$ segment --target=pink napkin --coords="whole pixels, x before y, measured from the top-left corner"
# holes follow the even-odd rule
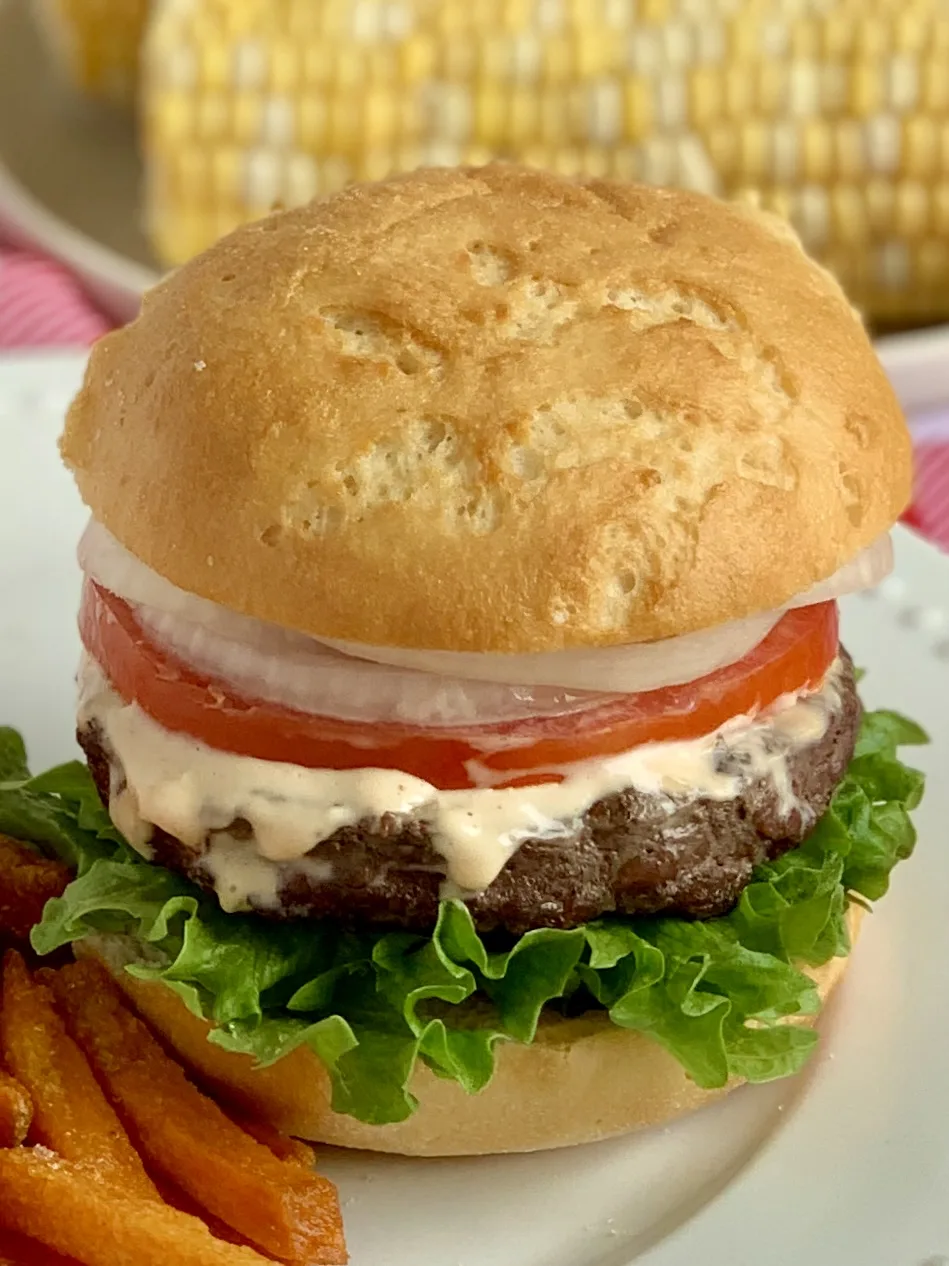
[[[25,252],[0,249],[0,351],[16,348],[81,346],[91,343],[110,328],[110,321],[92,306],[69,273],[51,260]]]
[[[905,519],[923,535],[949,552],[949,404],[945,409],[911,418],[916,460],[916,475],[914,493],[914,504]]]
[[[90,344],[111,327],[109,319],[92,305],[70,274],[59,265],[37,254],[0,248],[0,353],[13,348],[82,346]],[[949,406],[945,412],[911,419],[916,440],[917,476],[914,504],[906,516],[906,522],[949,551]]]

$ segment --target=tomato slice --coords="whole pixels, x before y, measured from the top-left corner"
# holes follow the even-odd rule
[[[488,785],[505,786],[560,780],[560,767],[594,757],[607,757],[650,741],[689,739],[710,733],[732,717],[764,710],[783,694],[819,686],[838,650],[837,604],[829,602],[787,612],[758,646],[736,663],[688,683],[634,695],[609,695],[585,711],[465,729],[419,728],[391,723],[370,725],[304,713],[280,705],[241,696],[224,681],[202,676],[155,642],[141,628],[130,605],[87,580],[80,613],[80,632],[87,651],[101,664],[119,694],[138,705],[165,728],[191,736],[215,748],[247,756],[317,768],[345,769],[374,767],[404,770],[446,790]]]

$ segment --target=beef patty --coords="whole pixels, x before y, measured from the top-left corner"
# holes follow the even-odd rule
[[[852,663],[842,650],[838,703],[821,738],[809,745],[791,747],[786,758],[790,806],[771,777],[747,778],[737,796],[724,800],[648,794],[631,789],[601,799],[557,837],[524,841],[492,884],[467,902],[479,930],[505,929],[516,935],[535,927],[569,928],[605,914],[667,914],[705,918],[729,911],[749,881],[754,867],[798,845],[824,812],[853,754],[860,715]],[[331,917],[351,924],[429,930],[435,925],[445,866],[423,822],[389,815],[338,830],[307,854],[308,866],[277,862],[279,903],[259,912],[277,918]],[[157,828],[151,840],[155,860],[213,892],[213,882],[200,854]],[[100,793],[107,802],[113,762],[95,725],[78,734]],[[230,833],[238,838],[247,824],[237,822]],[[720,756],[727,773],[730,757],[726,748]]]

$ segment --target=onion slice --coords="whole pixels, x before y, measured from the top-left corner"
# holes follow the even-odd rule
[[[91,518],[78,544],[77,555],[80,568],[87,577],[130,604],[173,615],[179,615],[193,623],[220,629],[230,636],[259,638],[259,626],[266,622],[234,612],[212,601],[183,590],[136,558],[102,525]],[[273,624],[268,624],[275,638],[313,640]]]
[[[224,682],[248,699],[279,704],[296,711],[368,724],[403,724],[428,728],[461,728],[579,712],[603,703],[607,696],[544,686],[516,686],[480,680],[469,681],[375,663],[348,656],[309,637],[277,647],[271,631],[275,628],[260,621],[258,638],[247,637],[247,627],[241,627],[241,637],[230,637],[219,628],[187,620],[178,615],[139,606],[133,608],[138,623],[154,642],[203,675]]]
[[[820,603],[875,587],[892,571],[894,560],[892,537],[887,533],[877,539],[825,581],[819,582],[787,604],[789,609]]]
[[[739,660],[764,638],[783,613],[777,610],[695,633],[655,642],[522,655],[485,654],[371,646],[335,639],[320,639],[350,656],[446,676],[460,676],[506,683],[557,685],[577,689],[635,693],[686,683]],[[891,536],[886,533],[828,578],[785,604],[787,610],[828,601],[878,585],[893,568],[893,550]]]
[[[152,636],[194,668],[232,683],[249,696],[324,715],[360,721],[391,721],[438,726],[497,722],[580,710],[602,701],[603,694],[639,693],[685,683],[738,661],[764,638],[782,614],[771,611],[710,629],[656,642],[530,654],[504,654],[423,650],[367,645],[336,639],[316,638],[235,612],[182,590],[137,560],[100,524],[91,520],[79,546],[80,565],[91,579],[138,608],[139,619]],[[888,535],[881,537],[832,576],[786,604],[795,607],[830,600],[878,583],[892,568],[892,546]]]
[[[738,661],[764,639],[780,617],[780,613],[771,612],[711,629],[657,642],[527,654],[483,654],[474,652],[424,651],[394,647],[379,647],[332,639],[320,639],[327,645],[353,657],[445,677],[459,677],[513,685],[558,686],[570,689],[617,693],[640,693],[691,681]]]

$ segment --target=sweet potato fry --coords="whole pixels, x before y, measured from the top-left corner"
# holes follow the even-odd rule
[[[72,877],[68,868],[60,862],[43,858],[25,845],[0,834],[0,933],[16,941],[27,942],[32,928],[41,918],[44,906],[50,898],[61,895]]]
[[[253,1249],[226,1244],[214,1238],[202,1222],[157,1201],[140,1199],[99,1180],[89,1168],[72,1164],[39,1147],[0,1150],[0,1227],[30,1237],[86,1266],[204,1266],[262,1266],[265,1260]]]
[[[60,1009],[146,1161],[177,1184],[202,1207],[265,1251],[286,1260],[331,1264],[347,1262],[336,1188],[326,1179],[280,1159],[245,1132],[187,1079],[183,1070],[164,1051],[150,1031],[128,1007],[107,970],[90,959],[68,965],[55,974],[54,989]]]
[[[111,1180],[132,1195],[158,1200],[159,1196],[120,1121],[95,1078],[86,1058],[69,1034],[55,1007],[51,991],[32,975],[18,952],[9,951],[3,961],[0,1001],[0,1058],[32,1095],[34,1111],[30,1140],[44,1145],[68,1161],[93,1165],[103,1178]]]
[[[314,1149],[302,1141],[282,1133],[265,1122],[248,1117],[238,1111],[227,1108],[226,1112],[233,1122],[258,1142],[268,1148],[279,1160],[296,1165],[309,1172],[313,1170],[316,1162]]]
[[[55,1251],[33,1240],[28,1239],[16,1233],[0,1230],[0,1266],[76,1266],[75,1259],[67,1259]]]
[[[30,1126],[33,1113],[33,1106],[28,1092],[23,1085],[0,1068],[0,1147],[16,1147],[23,1143],[27,1136]]]
[[[158,1179],[158,1188],[163,1202],[180,1212],[199,1219],[208,1227],[214,1237],[227,1243],[252,1247],[246,1239],[219,1219],[210,1214],[188,1195],[168,1180]]]

